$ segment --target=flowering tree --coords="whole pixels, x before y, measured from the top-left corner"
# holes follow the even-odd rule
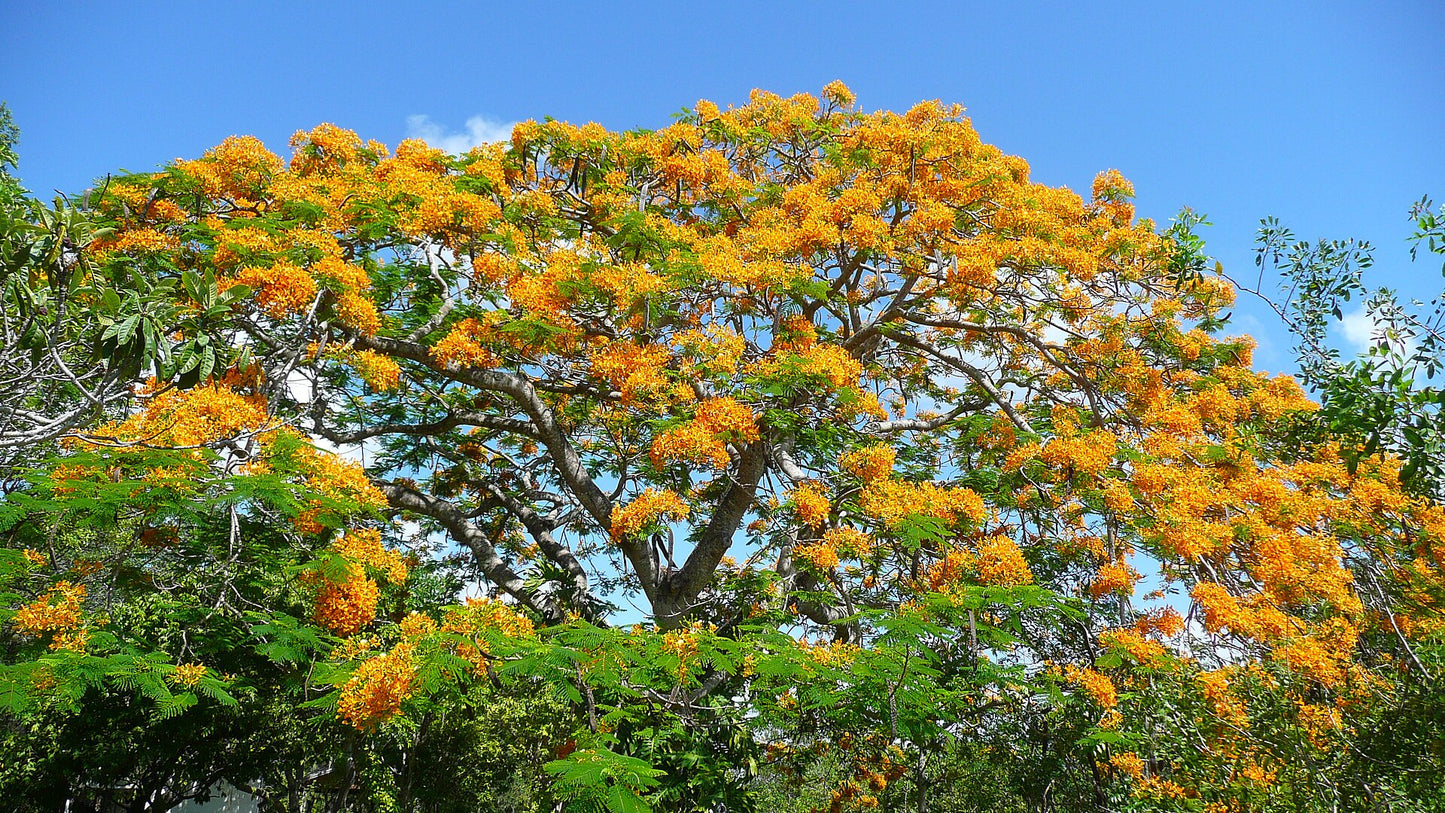
[[[664,130],[621,133],[554,122],[519,124],[511,140],[452,156],[411,140],[390,151],[329,124],[296,135],[289,164],[250,138],[231,138],[198,159],[106,183],[87,202],[111,232],[85,247],[98,287],[139,278],[164,309],[97,295],[100,358],[135,347],[154,376],[116,420],[87,427],[11,516],[95,510],[72,499],[125,487],[139,537],[203,540],[222,585],[257,523],[293,563],[284,582],[251,597],[254,644],[283,661],[310,663],[338,718],[363,732],[383,731],[477,674],[548,685],[577,704],[584,731],[550,766],[558,794],[616,810],[744,802],[757,758],[801,776],[822,747],[835,749],[831,809],[928,803],[929,773],[946,770],[947,743],[1027,730],[999,747],[1024,749],[1069,729],[1070,780],[1096,806],[1124,788],[1143,805],[1247,804],[1309,795],[1327,806],[1360,791],[1344,777],[1321,786],[1312,768],[1381,688],[1431,671],[1415,650],[1438,633],[1445,510],[1400,488],[1398,462],[1378,455],[1346,466],[1334,439],[1287,431],[1315,408],[1292,379],[1252,371],[1249,339],[1218,337],[1233,288],[1209,272],[1188,219],[1164,231],[1134,216],[1131,185],[1115,170],[1099,174],[1089,197],[1030,182],[1027,163],[982,142],[960,109],[925,102],[904,114],[862,112],[836,82],[819,97],[760,94],[728,111],[704,101]],[[11,629],[61,653],[86,651],[85,590],[109,577],[30,548]],[[448,609],[416,600],[395,516],[457,546],[491,597]],[[212,500],[227,523],[150,515],[146,493],[157,506]],[[203,666],[171,681],[223,692]],[[307,439],[357,451],[364,464],[314,448]],[[215,613],[246,613],[221,589]],[[734,766],[713,777],[697,766],[709,760]]]

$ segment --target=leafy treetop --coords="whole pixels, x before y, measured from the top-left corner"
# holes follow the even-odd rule
[[[961,608],[973,639],[1092,698],[1104,727],[1119,725],[1120,693],[1105,666],[1170,661],[1181,653],[1217,686],[1241,663],[1269,664],[1326,693],[1369,681],[1356,644],[1378,630],[1401,639],[1437,632],[1445,510],[1404,491],[1392,457],[1345,464],[1337,442],[1288,431],[1316,408],[1291,378],[1252,371],[1249,339],[1218,337],[1234,289],[1207,269],[1188,217],[1166,231],[1134,216],[1131,184],[1114,170],[1100,173],[1089,196],[1030,182],[1027,163],[981,141],[961,109],[926,101],[903,114],[863,112],[838,82],[818,97],[757,94],[729,110],[704,101],[661,131],[610,132],[597,124],[521,123],[510,140],[452,156],[413,140],[389,150],[329,124],[295,135],[289,163],[244,136],[158,172],[112,179],[88,199],[114,230],[87,245],[91,306],[112,320],[99,343],[105,362],[154,372],[135,412],[77,435],[71,449],[101,449],[104,460],[56,472],[56,489],[104,479],[139,449],[191,450],[195,478],[223,460],[235,476],[280,477],[302,492],[284,511],[294,536],[330,546],[311,580],[317,622],[349,640],[344,658],[356,661],[337,713],[366,730],[390,719],[413,693],[430,637],[501,630],[525,649],[541,627],[608,620],[610,603],[637,599],[657,627],[656,649],[705,692],[722,667],[689,668],[699,650],[759,629],[828,638],[819,664],[889,641],[888,625]],[[404,584],[408,574],[367,509],[418,518],[459,545],[502,602],[480,602],[438,619],[405,621],[395,647],[376,649],[379,584]],[[1003,619],[977,597],[1048,595],[1089,610],[1082,620],[988,639]],[[59,629],[77,589],[59,582],[37,616]],[[367,469],[305,445],[303,434],[367,450]],[[108,291],[133,278],[148,280],[151,306],[134,312]],[[1139,568],[1156,569],[1173,602],[1138,602]],[[484,669],[502,644],[450,650]],[[1405,584],[1406,603],[1371,585]]]

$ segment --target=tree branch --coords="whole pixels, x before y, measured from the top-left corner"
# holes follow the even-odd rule
[[[439,521],[455,541],[470,548],[479,566],[488,579],[524,605],[540,614],[550,623],[559,623],[565,619],[565,611],[557,602],[548,596],[536,594],[526,588],[523,579],[504,562],[484,532],[468,521],[462,511],[449,502],[423,493],[407,485],[385,480],[374,480],[373,484],[386,496],[392,507],[424,515]]]

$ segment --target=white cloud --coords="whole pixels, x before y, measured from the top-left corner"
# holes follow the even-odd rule
[[[1345,313],[1340,323],[1339,334],[1346,344],[1346,349],[1361,354],[1366,352],[1382,338],[1390,349],[1404,355],[1410,355],[1418,344],[1412,337],[1404,336],[1394,332],[1387,332],[1387,325],[1379,317],[1363,308],[1355,310]]]
[[[1375,327],[1375,322],[1363,308],[1345,313],[1340,324],[1340,330],[1348,347],[1357,353],[1365,352],[1371,345],[1371,340]]]
[[[452,132],[442,124],[432,121],[428,115],[412,115],[407,118],[407,137],[422,139],[428,144],[451,154],[459,154],[481,145],[510,140],[512,131],[517,122],[498,122],[483,116],[473,116],[467,120],[464,132]]]

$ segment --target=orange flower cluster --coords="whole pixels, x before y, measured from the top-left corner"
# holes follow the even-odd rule
[[[64,633],[80,626],[83,601],[87,593],[86,586],[64,580],[54,584],[43,596],[19,609],[13,620],[17,628],[23,632],[33,635],[44,633]]]
[[[697,408],[696,421],[711,429],[714,433],[747,442],[757,441],[759,433],[755,417],[750,407],[730,397],[720,397],[705,399]]]
[[[860,386],[864,367],[845,348],[832,344],[812,344],[795,353],[786,343],[776,348],[774,353],[750,366],[748,373],[765,378],[775,378],[790,381],[801,387],[821,387],[840,396],[835,407],[836,413],[841,419],[850,419],[858,415],[867,415],[881,419],[887,417],[887,413],[878,403],[876,395]]]
[[[961,487],[951,488],[940,487],[930,482],[918,484],[892,479],[881,479],[868,484],[860,494],[860,507],[864,514],[879,521],[887,528],[896,528],[911,516],[933,517],[952,524],[964,521],[975,524],[982,522],[988,516],[983,499],[971,489]]]
[[[392,358],[370,350],[361,350],[349,354],[346,360],[374,392],[386,392],[396,389],[400,384],[401,368]]]
[[[385,148],[373,142],[364,146],[354,133],[324,124],[309,133],[298,133],[291,142],[298,148],[289,171],[253,137],[231,138],[199,160],[177,162],[177,169],[194,179],[203,194],[220,202],[218,213],[204,217],[217,234],[213,259],[219,270],[244,265],[234,276],[220,281],[223,288],[239,283],[253,288],[256,305],[276,320],[308,309],[322,283],[336,293],[336,308],[342,322],[368,334],[380,327],[376,305],[362,294],[370,286],[366,272],[341,260],[340,247],[333,233],[342,229],[350,219],[343,212],[346,203],[364,190],[369,200],[380,193],[371,164],[385,154]],[[273,234],[241,223],[293,200],[320,208],[323,229],[298,228]],[[292,259],[300,255],[316,262],[308,268],[299,267]]]
[[[507,298],[524,315],[556,326],[566,333],[571,333],[575,327],[567,312],[579,287],[577,278],[582,272],[582,258],[575,251],[550,248],[543,250],[542,269],[535,273],[519,273],[509,278],[505,283]]]
[[[973,552],[963,548],[951,547],[931,566],[927,577],[929,589],[935,591],[941,591],[962,583],[976,571],[977,559]]]
[[[141,182],[114,182],[106,189],[111,199],[102,203],[102,208],[109,211],[114,209],[122,218],[145,222],[173,223],[186,220],[186,212],[173,201],[153,194],[153,190],[142,180]]]
[[[831,512],[831,504],[824,493],[823,486],[816,482],[807,482],[789,492],[789,498],[798,517],[808,526],[816,530],[821,529],[826,522]]]
[[[359,137],[353,132],[329,123],[323,123],[309,131],[298,131],[290,138],[290,145],[295,149],[290,168],[301,173],[319,173],[329,170],[338,170],[358,160],[364,147]]]
[[[1006,587],[1032,583],[1034,578],[1021,549],[1012,539],[1002,534],[993,534],[980,539],[974,549],[955,545],[945,550],[929,569],[926,582],[930,590],[945,591],[973,580],[980,584]]]
[[[179,238],[154,228],[137,228],[122,231],[110,240],[100,241],[100,245],[95,250],[102,250],[106,252],[143,254],[171,252],[180,249],[181,242]]]
[[[614,539],[621,539],[635,534],[664,518],[679,520],[685,519],[690,512],[689,508],[675,492],[649,488],[627,505],[614,507],[611,517],[610,531]]]
[[[1139,664],[1151,665],[1160,662],[1167,657],[1168,651],[1163,645],[1156,641],[1148,639],[1133,629],[1111,629],[1100,634],[1099,639],[1104,646],[1126,654]]]
[[[797,641],[797,647],[806,654],[813,663],[821,666],[835,668],[846,668],[855,661],[862,652],[857,645],[838,641],[816,642],[804,638]]]
[[[1344,559],[1347,548],[1367,539],[1370,547],[1399,548],[1428,523],[1429,506],[1403,492],[1398,478],[1399,462],[1379,458],[1363,461],[1352,475],[1333,446],[1320,445],[1295,462],[1267,460],[1257,438],[1285,416],[1316,409],[1291,378],[1267,376],[1248,370],[1248,344],[1220,343],[1200,332],[1183,332],[1177,315],[1192,308],[1182,300],[1155,302],[1151,314],[1133,323],[1117,317],[1088,354],[1116,372],[1107,385],[1121,396],[1140,424],[1109,439],[1130,450],[1121,478],[1078,489],[1077,497],[1093,506],[1101,506],[1136,534],[1134,538],[1165,564],[1166,579],[1185,578],[1208,630],[1251,640],[1287,669],[1327,687],[1342,685],[1349,673],[1365,605]],[[1173,348],[1181,361],[1200,364],[1199,369],[1178,369],[1151,359],[1116,340],[1131,331]],[[1120,560],[1101,567],[1089,591],[1097,597],[1130,590],[1138,577]],[[1056,468],[1076,460],[1087,448],[1048,458],[1049,449],[1067,447],[1056,438],[1037,453]],[[1160,618],[1167,628],[1143,619],[1139,631],[1172,635],[1178,623]],[[1054,471],[1029,472],[1050,486],[1061,482]],[[1055,428],[1066,441],[1079,437],[1056,419]]]
[[[1109,218],[1119,223],[1126,223],[1133,219],[1134,207],[1130,201],[1135,193],[1134,187],[1118,170],[1110,169],[1099,173],[1094,180],[1092,189],[1094,202]]]
[[[1327,706],[1296,700],[1296,716],[1314,747],[1322,751],[1328,750],[1343,731],[1338,710]]]
[[[688,627],[668,631],[663,634],[662,651],[677,658],[678,664],[676,671],[679,680],[685,680],[696,661],[699,645],[698,641],[699,627],[695,625]]]
[[[587,281],[610,300],[613,306],[619,311],[625,311],[641,300],[666,289],[670,284],[666,277],[650,272],[645,266],[637,262],[618,265],[606,264],[598,266],[585,276]]]
[[[751,408],[731,398],[711,398],[700,403],[693,421],[669,429],[658,435],[653,441],[650,454],[654,465],[661,467],[672,461],[680,460],[709,465],[715,469],[725,469],[730,460],[725,443],[730,440],[753,442],[759,438],[759,432]]]
[[[338,295],[336,309],[342,323],[355,328],[362,334],[368,336],[375,335],[381,328],[381,318],[374,303],[366,297],[353,291],[346,291]]]
[[[321,232],[298,231],[291,235],[292,242],[299,248],[321,256],[309,268],[309,272],[329,289],[342,293],[363,291],[370,287],[370,278],[363,268],[345,261],[341,256],[341,247],[332,234]]]
[[[1190,790],[1176,782],[1150,773],[1138,780],[1133,789],[1132,794],[1137,798],[1151,799],[1161,801],[1183,800],[1187,799],[1192,795]]]
[[[865,559],[873,553],[876,543],[870,535],[851,527],[826,529],[821,539],[797,546],[792,551],[794,559],[803,561],[820,570],[829,570],[837,566],[843,558]],[[825,521],[829,508],[828,503],[820,494],[816,497],[823,502],[812,510],[820,510]]]
[[[177,161],[177,168],[196,180],[207,195],[242,200],[254,200],[263,186],[283,167],[281,159],[266,149],[261,141],[251,136],[232,136],[205,153],[201,159],[194,161]]]
[[[414,642],[430,635],[439,629],[437,622],[428,616],[413,611],[398,625],[403,640]]]
[[[264,400],[258,395],[244,395],[224,384],[210,383],[187,390],[167,389],[151,397],[141,411],[120,422],[100,427],[92,433],[96,437],[122,443],[143,443],[153,446],[187,447],[207,445],[245,433],[259,431],[269,423]]]
[[[1138,755],[1133,752],[1114,753],[1110,758],[1110,765],[1124,774],[1136,779],[1141,778],[1145,770],[1145,763]]]
[[[1271,654],[1274,660],[1286,664],[1295,673],[1309,677],[1326,687],[1336,687],[1344,681],[1351,671],[1351,654],[1359,634],[1357,627],[1345,618],[1334,617],[1326,620],[1307,634],[1294,636],[1276,645]]]
[[[1069,663],[1060,670],[1066,681],[1083,689],[1098,705],[1106,710],[1114,709],[1118,704],[1118,695],[1116,686],[1110,677],[1091,668],[1080,668]]]
[[[449,334],[435,344],[430,352],[439,365],[453,365],[464,368],[489,368],[497,365],[497,357],[483,343],[492,339],[492,331],[478,320],[469,318],[457,323]]]
[[[896,459],[896,451],[890,446],[883,444],[875,444],[843,454],[839,462],[842,469],[868,483],[890,476]]]
[[[978,579],[985,585],[1012,586],[1033,583],[1033,575],[1018,546],[1013,540],[1001,533],[986,538],[979,546],[977,556]]]
[[[688,330],[675,335],[670,342],[683,354],[685,361],[684,372],[710,377],[729,377],[737,371],[740,362],[748,347],[747,341],[740,335],[726,327],[711,325],[705,330]]]
[[[1101,598],[1112,593],[1131,594],[1134,586],[1140,578],[1140,574],[1122,560],[1110,562],[1100,567],[1089,587],[1089,593],[1095,598]]]
[[[247,266],[241,269],[223,288],[238,284],[253,288],[258,305],[273,319],[281,319],[289,315],[302,312],[309,308],[317,293],[317,285],[312,276],[296,265],[281,260],[266,267]]]
[[[1268,786],[1273,784],[1277,776],[1277,771],[1267,769],[1252,761],[1245,764],[1240,770],[1240,776],[1248,782],[1261,786]]]
[[[323,498],[357,506],[356,512],[381,509],[387,505],[387,499],[370,481],[360,464],[307,445],[300,445],[298,467],[305,475],[305,485]],[[304,533],[321,533],[337,519],[325,517],[328,507],[322,500],[314,500],[295,520],[296,529]]]
[[[314,617],[317,624],[340,636],[351,636],[375,619],[380,590],[376,582],[365,575],[360,566],[352,566],[346,578],[339,580],[323,579],[315,599]]]
[[[363,661],[342,688],[337,707],[337,714],[340,719],[362,731],[370,732],[400,713],[402,704],[415,693],[417,676],[413,644],[402,642],[385,654]]]
[[[457,654],[473,663],[479,672],[485,671],[490,646],[484,635],[493,634],[508,639],[527,639],[535,636],[535,627],[531,619],[519,612],[513,607],[500,601],[489,599],[468,598],[463,607],[447,612],[441,628],[445,632],[466,637],[468,640],[458,647]]]
[[[380,530],[367,528],[348,530],[332,547],[333,551],[351,561],[381,573],[391,583],[400,584],[407,579],[408,569],[399,553],[385,548],[382,544]]]
[[[713,430],[701,421],[693,421],[667,429],[654,438],[649,454],[655,467],[661,468],[674,461],[684,461],[709,466],[714,469],[721,470],[727,467],[731,459],[726,447]]]
[[[606,381],[621,392],[624,404],[634,404],[645,401],[659,392],[668,388],[669,382],[665,372],[665,366],[670,357],[668,348],[657,345],[640,345],[628,342],[612,342],[603,345],[593,352],[591,358],[591,367],[593,375]]]
[[[1099,475],[1112,464],[1116,448],[1116,437],[1106,430],[1094,430],[1082,436],[1066,438],[1056,438],[1042,448],[1038,456],[1050,465],[1088,475]]]
[[[1252,596],[1241,599],[1234,596],[1222,585],[1212,582],[1200,582],[1191,589],[1191,596],[1204,612],[1204,623],[1207,630],[1215,633],[1228,630],[1257,639],[1275,639],[1288,635],[1292,629],[1291,618],[1266,596]]]
[[[875,545],[875,540],[866,533],[851,527],[829,528],[823,535],[823,543],[837,551],[840,556],[859,558],[865,558],[871,553]]]
[[[839,554],[837,548],[826,540],[796,547],[793,551],[793,558],[806,562],[814,568],[825,571],[836,567],[840,562]]]
[[[400,584],[407,579],[407,567],[398,553],[382,546],[380,532],[374,529],[353,529],[332,544],[331,550],[348,561],[348,567],[342,579],[325,578],[314,572],[307,573],[310,583],[321,581],[316,593],[314,615],[318,624],[341,636],[351,636],[375,619],[380,590],[378,583],[367,575],[367,569],[379,572],[389,583]]]
[[[1139,633],[1144,635],[1156,633],[1167,638],[1176,635],[1184,629],[1184,622],[1178,611],[1172,607],[1163,607],[1148,612],[1140,616],[1135,623],[1135,630]]]
[[[1102,495],[1104,506],[1110,511],[1120,514],[1125,514],[1133,508],[1135,503],[1133,496],[1126,483],[1116,480],[1108,480],[1104,485]]]

